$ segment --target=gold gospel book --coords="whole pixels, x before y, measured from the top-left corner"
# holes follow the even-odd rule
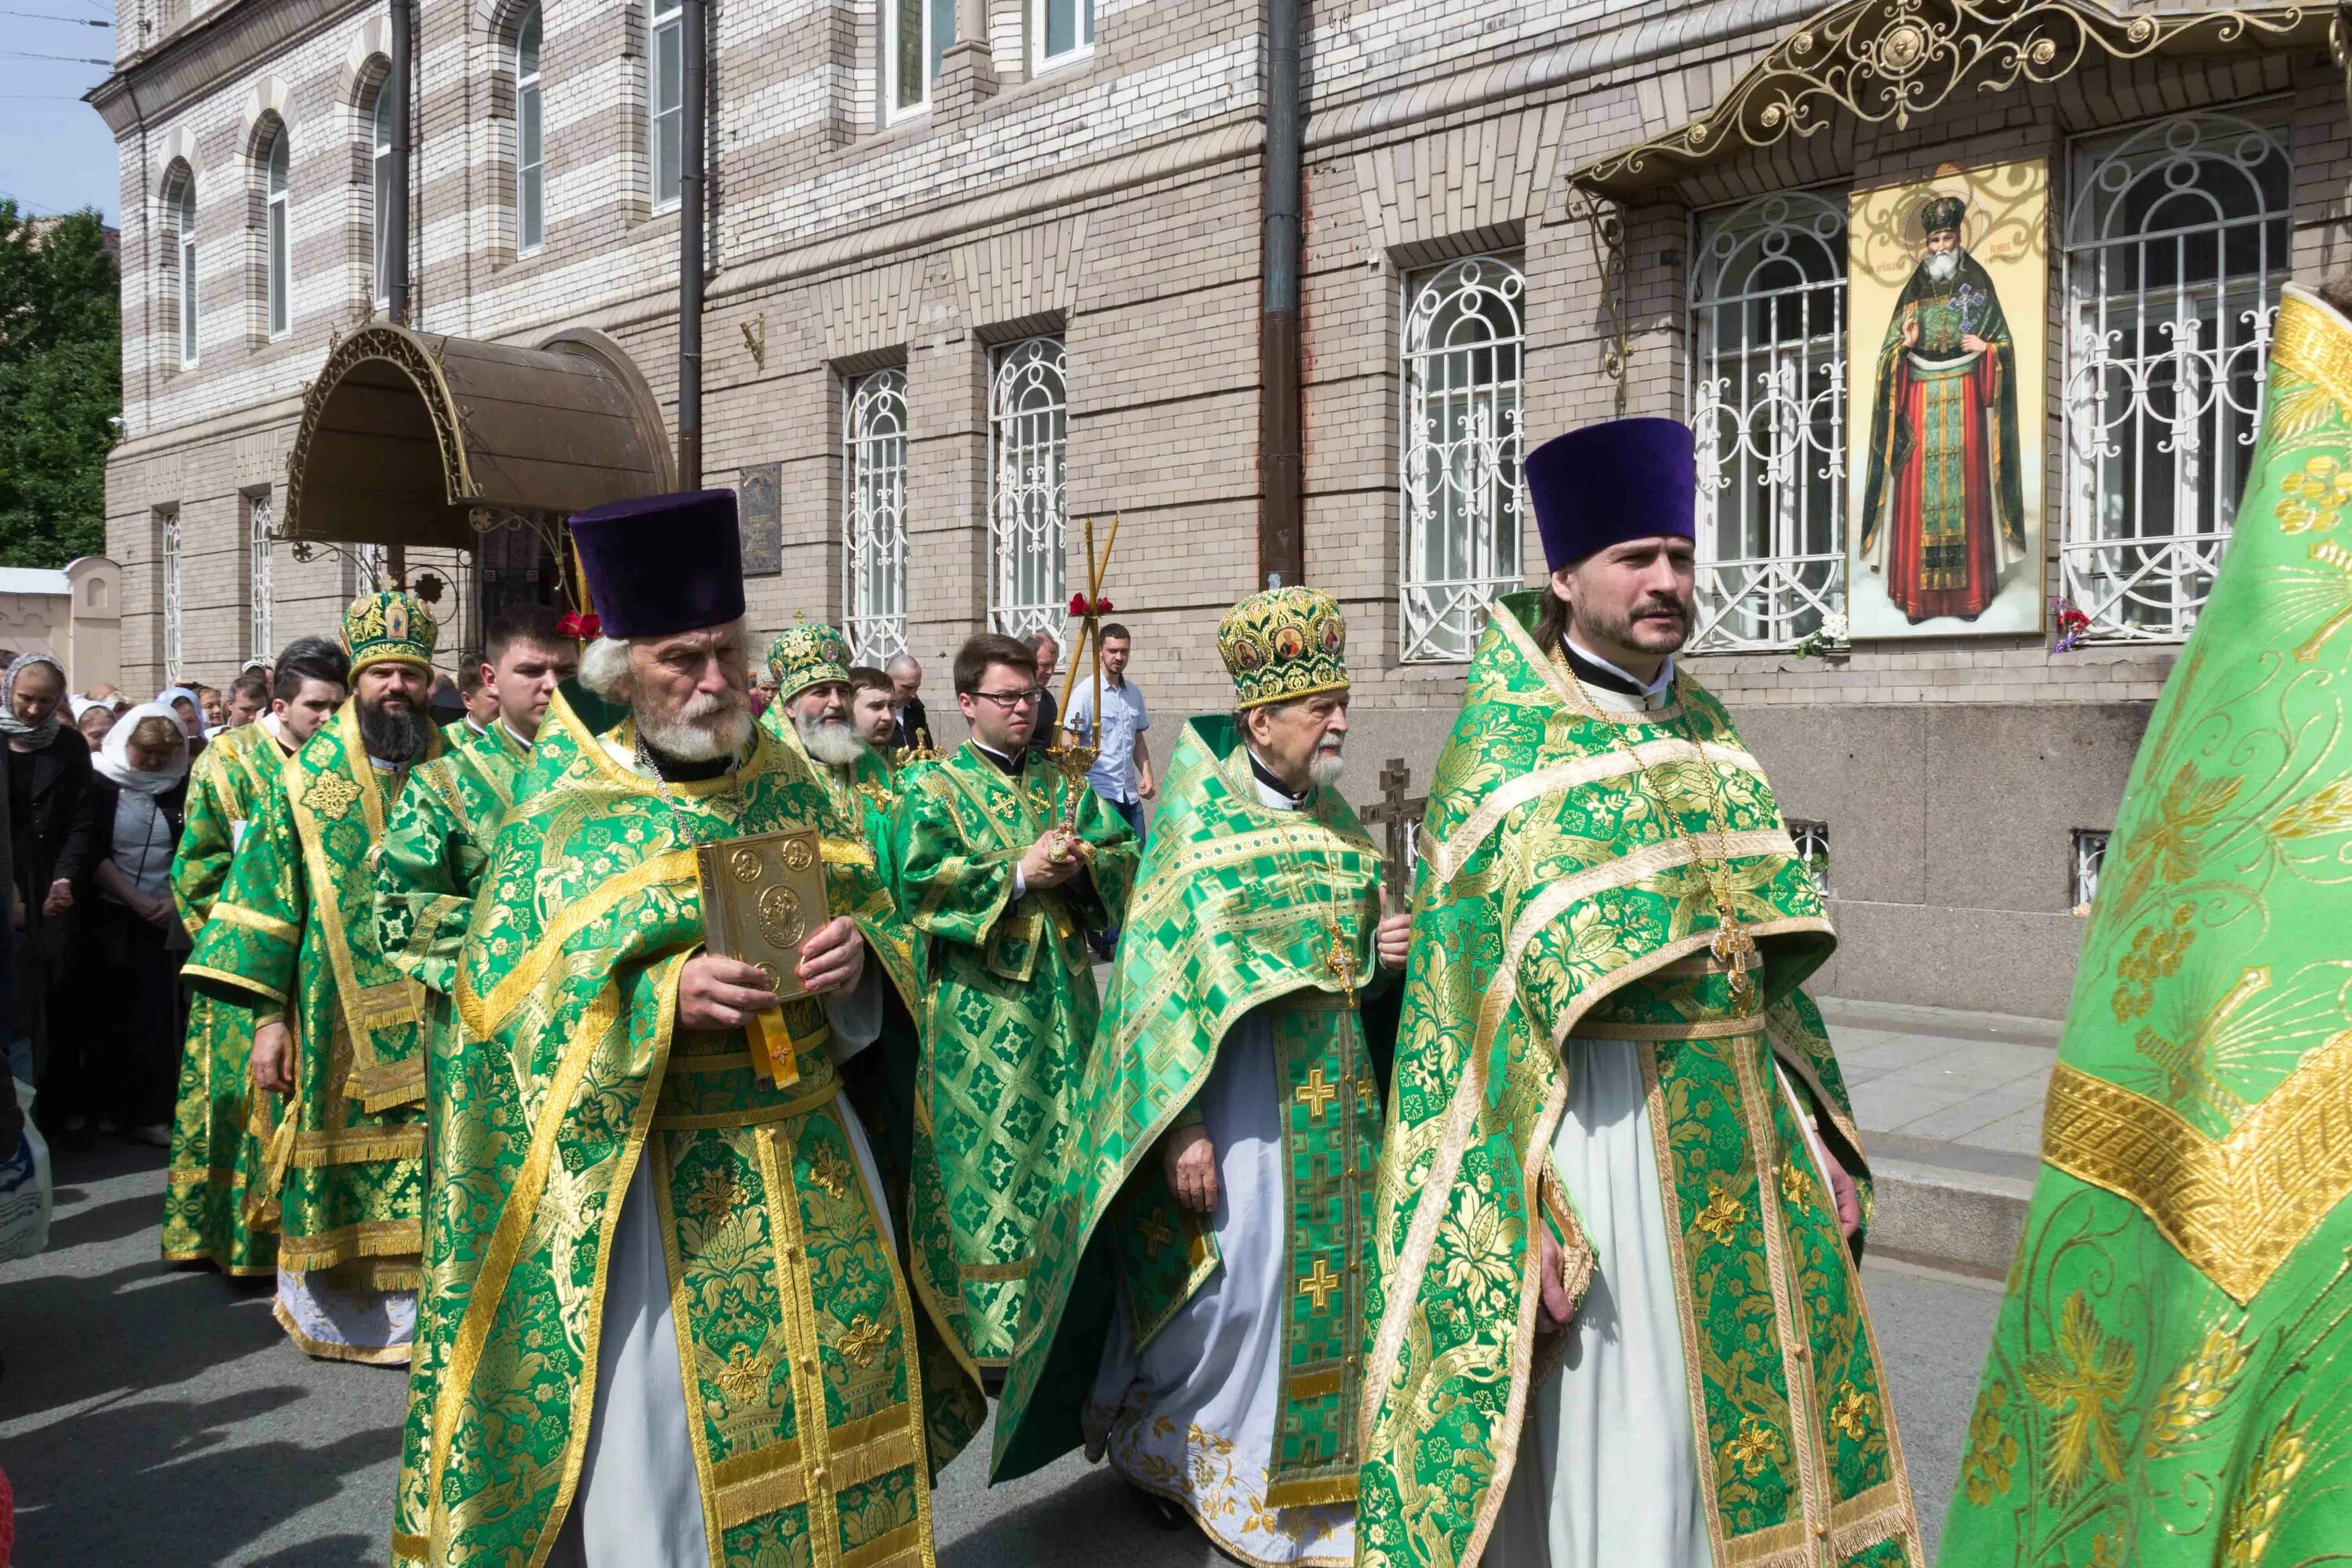
[[[751,836],[698,847],[697,856],[706,928],[706,947],[709,953],[754,964],[783,1001],[809,994],[795,976],[803,942],[832,919],[822,865],[820,835],[812,828]],[[748,1031],[764,1075],[781,1085],[797,1076],[793,1056],[779,1009],[755,1016],[756,1028]]]

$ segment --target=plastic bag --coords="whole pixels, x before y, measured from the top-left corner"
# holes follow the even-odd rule
[[[19,1105],[26,1107],[23,1131],[17,1148],[0,1163],[0,1262],[36,1256],[47,1247],[53,1205],[53,1177],[50,1152],[31,1118],[32,1091],[21,1079],[16,1085]]]

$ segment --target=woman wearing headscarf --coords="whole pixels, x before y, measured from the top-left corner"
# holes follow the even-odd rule
[[[75,696],[70,700],[74,725],[95,757],[101,748],[107,734],[116,722],[117,715],[111,704],[93,698]]]
[[[75,883],[85,874],[94,827],[88,810],[91,760],[84,740],[61,721],[67,682],[61,665],[48,654],[28,652],[12,661],[0,679],[0,772],[5,774],[12,868],[13,922],[17,938],[17,1034],[31,1039],[42,1126],[68,1147],[85,1146],[88,1136],[77,1059],[59,1064],[50,1052],[49,1004],[61,984]]]
[[[167,708],[174,714],[189,741],[191,760],[201,754],[207,742],[206,727],[197,690],[187,686],[173,686],[160,691],[153,701]]]
[[[184,819],[189,765],[189,742],[171,708],[145,703],[127,713],[108,735],[92,783],[97,833],[92,859],[96,895],[85,912],[89,971],[105,1005],[92,1011],[83,1042],[91,1105],[101,1131],[116,1130],[157,1148],[167,1148],[184,1021],[179,998],[178,955],[188,944],[172,897],[168,878]]]

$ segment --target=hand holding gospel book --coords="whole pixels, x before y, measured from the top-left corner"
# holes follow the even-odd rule
[[[782,1003],[810,994],[797,975],[803,947],[810,933],[823,929],[832,919],[822,864],[820,835],[813,828],[761,834],[701,846],[697,852],[709,953],[753,964]],[[747,1026],[757,1071],[780,1088],[797,1081],[795,1053],[780,1006],[754,1015]]]

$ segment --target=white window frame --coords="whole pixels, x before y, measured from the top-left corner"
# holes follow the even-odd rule
[[[545,227],[544,108],[541,58],[544,42],[542,8],[535,3],[527,9],[516,26],[513,52],[515,122],[514,163],[517,254],[533,254],[543,247]]]
[[[371,196],[370,299],[380,310],[388,307],[389,247],[392,238],[387,230],[390,188],[394,172],[391,115],[387,112],[394,108],[394,95],[389,91],[390,77],[380,78],[370,96],[367,123],[370,153]]]
[[[275,647],[274,629],[273,547],[275,539],[273,491],[266,486],[245,493],[248,552],[249,598],[248,658],[269,658]]]
[[[200,356],[200,333],[195,177],[192,167],[184,165],[173,199],[174,227],[174,306],[178,344],[178,364],[183,370],[195,367]]]
[[[1797,189],[1694,216],[1687,281],[1688,400],[1697,454],[1696,554],[1698,619],[1691,645],[1695,652],[1790,648],[1845,610],[1847,392],[1846,198],[1843,193]]]
[[[646,0],[647,16],[646,88],[647,121],[648,187],[653,211],[663,212],[677,207],[681,198],[684,76],[682,12],[681,0]],[[667,46],[676,68],[675,80],[665,81],[664,49]],[[676,165],[670,188],[664,192],[665,161]],[[666,100],[665,93],[674,93],[676,98]]]
[[[922,115],[931,109],[933,91],[946,48],[955,41],[955,0],[877,0],[882,121],[886,126]],[[921,29],[920,52],[923,72],[918,96],[901,103],[900,45],[903,24],[901,11],[911,8]]]
[[[1033,76],[1061,68],[1090,58],[1094,51],[1096,0],[1029,0],[1030,72]],[[1076,23],[1076,41],[1056,53],[1049,50],[1049,17],[1057,5],[1069,6]]]
[[[2087,914],[2095,901],[2105,858],[2111,842],[2112,829],[2076,828],[2072,831],[2072,866],[2070,884],[2075,913]]]
[[[2279,100],[2168,118],[2073,141],[2063,239],[2064,484],[2059,556],[2062,591],[2090,620],[2084,641],[2116,643],[2179,642],[2194,626],[2224,554],[2260,430],[2268,344],[2281,286],[2291,277],[2294,176],[2289,102]],[[2137,227],[2124,231],[2132,197],[2163,190]],[[2133,289],[2130,279],[2164,269],[2177,280]],[[2197,278],[2199,253],[2217,254],[2226,265]],[[2252,208],[2231,216],[2222,197]]]
[[[1464,258],[1409,277],[1403,290],[1401,345],[1401,653],[1404,662],[1463,662],[1470,658],[1494,598],[1523,585],[1522,552],[1526,506],[1522,468],[1526,278],[1519,257],[1488,254]]]
[[[908,425],[906,374],[889,367],[856,377],[845,383],[843,548],[845,635],[858,662],[876,666],[908,649],[907,511]]]
[[[282,121],[278,121],[262,154],[265,203],[263,245],[265,285],[265,328],[270,340],[281,339],[290,334],[292,312],[290,200],[290,128]]]
[[[1058,632],[1066,616],[1066,530],[1067,363],[1065,342],[1046,334],[1003,345],[992,352],[990,406],[991,451],[989,510],[991,539],[990,613],[994,630],[1024,638],[1041,631]]]
[[[176,507],[163,513],[160,531],[160,568],[162,578],[163,623],[161,656],[166,685],[178,684],[183,660],[183,559],[184,542],[181,514]]]

